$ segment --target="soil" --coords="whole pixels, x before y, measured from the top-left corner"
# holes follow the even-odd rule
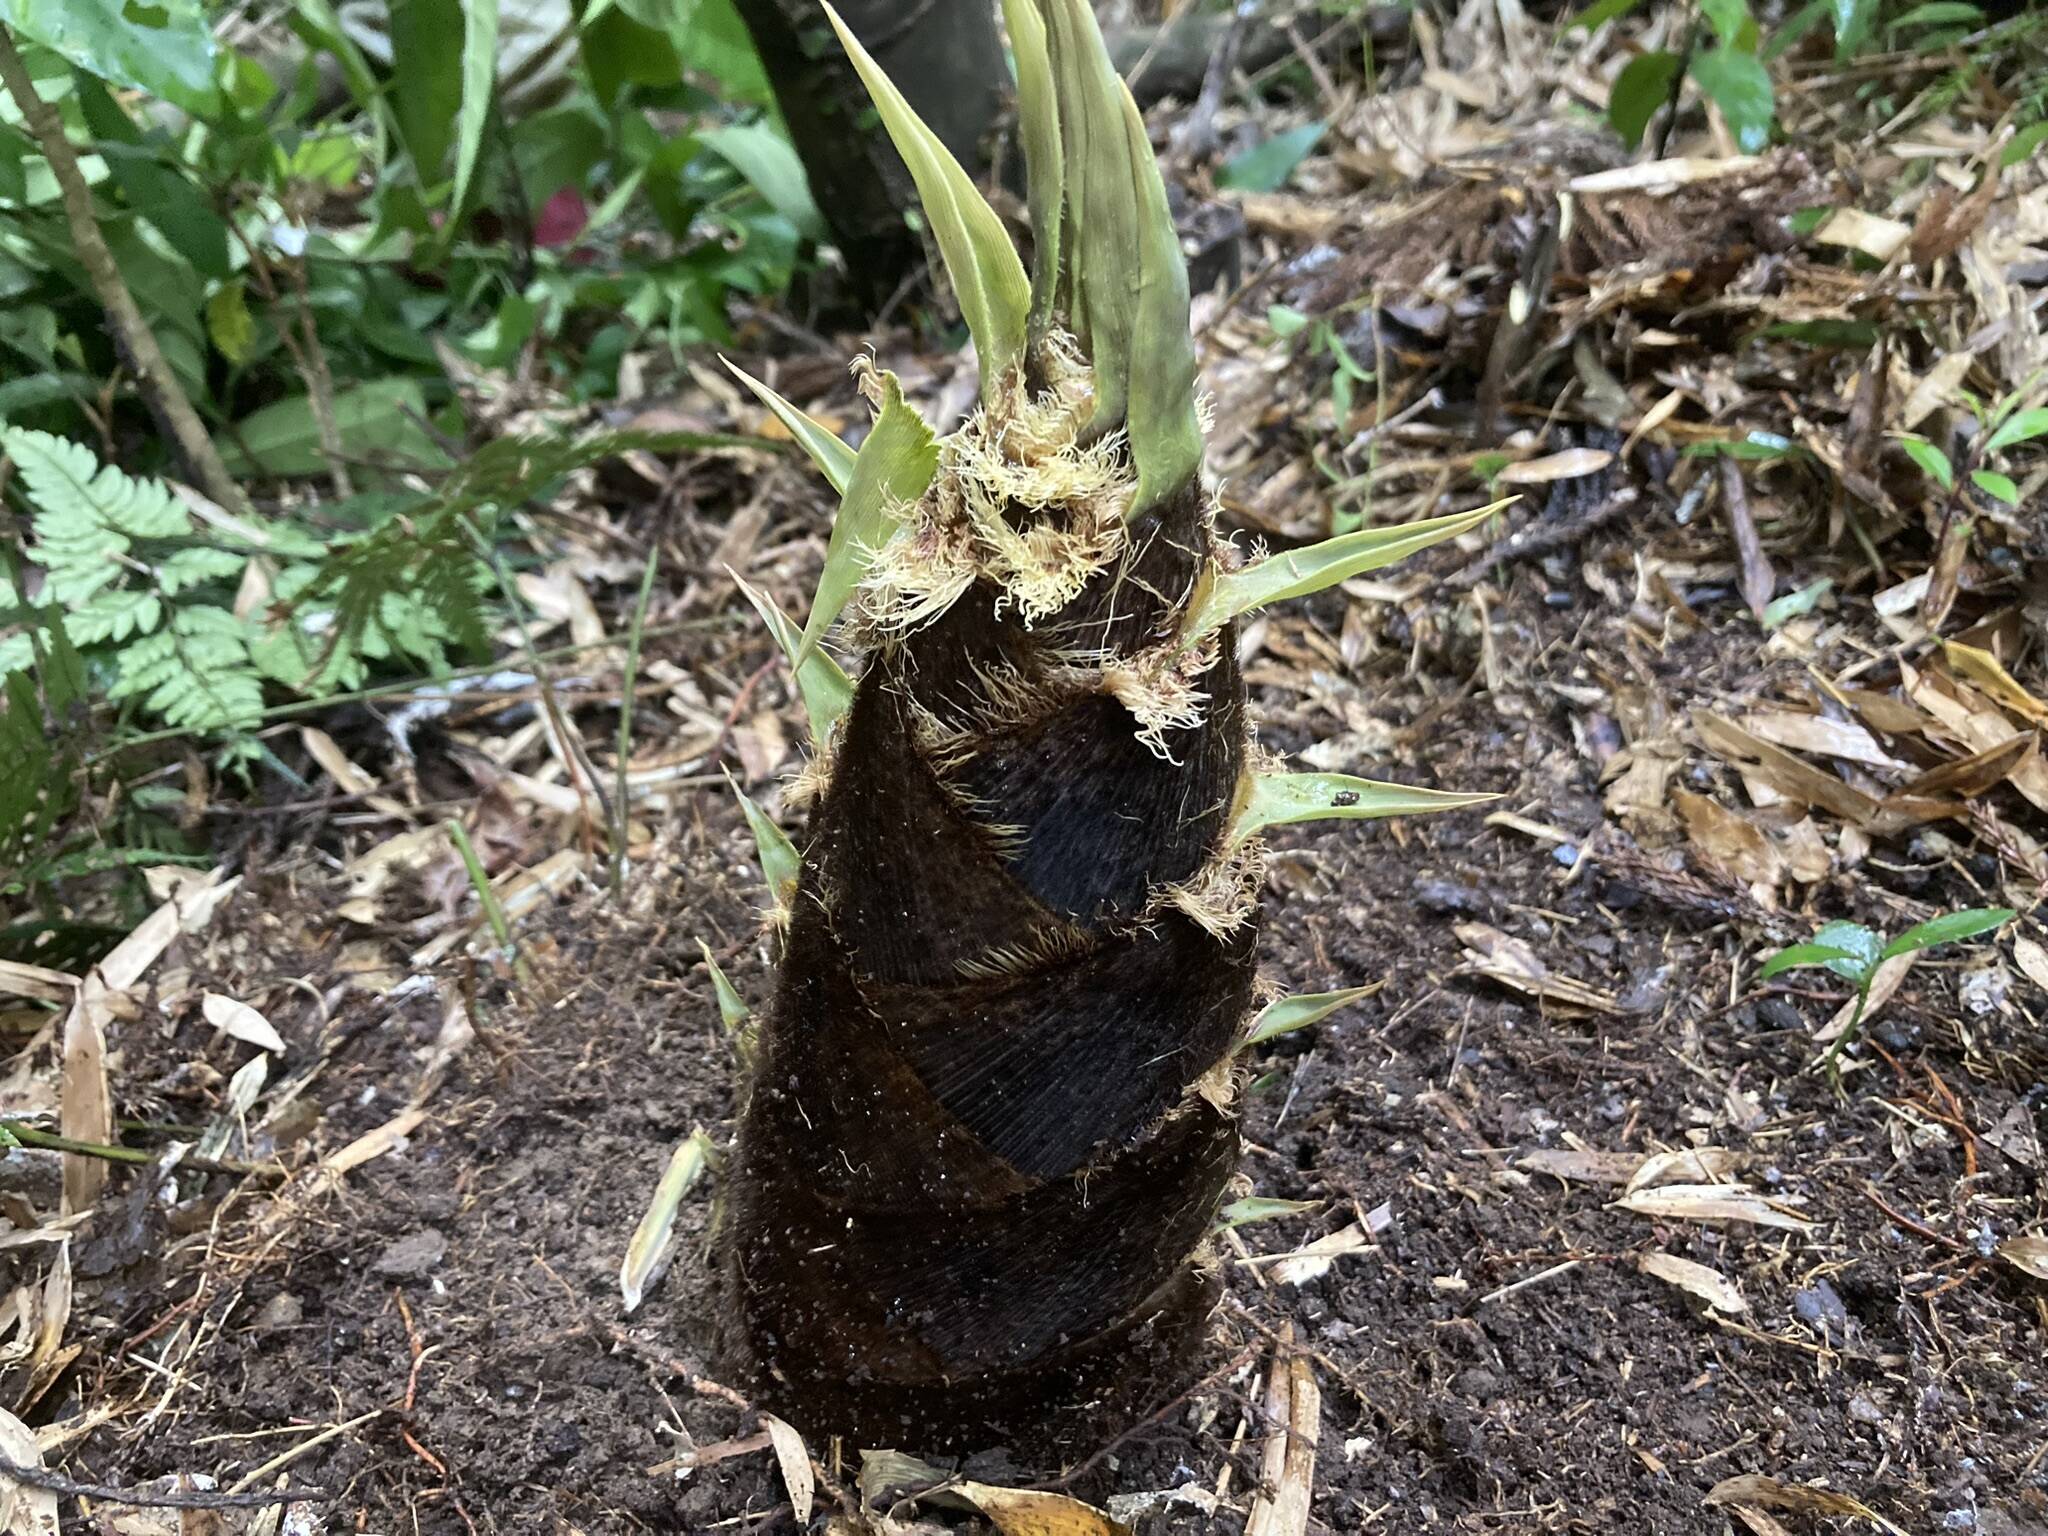
[[[1626,577],[1637,534],[1599,539],[1559,566],[1504,568],[1490,615],[1502,686],[1472,686],[1483,661],[1471,629],[1383,614],[1353,667],[1336,659],[1346,603],[1328,597],[1272,631],[1250,671],[1269,746],[1293,751],[1367,716],[1390,731],[1363,771],[1502,794],[1502,807],[1566,835],[1565,845],[1473,814],[1288,835],[1272,864],[1263,955],[1272,981],[1290,992],[1383,982],[1373,997],[1267,1049],[1247,1107],[1246,1190],[1316,1209],[1239,1230],[1245,1254],[1280,1254],[1363,1217],[1373,1243],[1297,1287],[1229,1251],[1202,1382],[1075,1468],[1016,1467],[996,1448],[974,1468],[986,1481],[1051,1486],[1092,1501],[1192,1482],[1227,1491],[1214,1515],[1172,1505],[1137,1518],[1139,1532],[1240,1532],[1266,1432],[1257,1404],[1274,1341],[1289,1327],[1310,1353],[1324,1403],[1311,1531],[1701,1531],[1727,1528],[1707,1492],[1738,1473],[1842,1491],[1909,1531],[2048,1530],[2048,1300],[1991,1247],[2042,1217],[2041,1173],[2002,1126],[2040,1129],[2048,1051],[2013,1014],[1977,1017],[1958,1002],[1958,961],[1919,964],[1839,1091],[1812,1070],[1809,1033],[1844,997],[1832,980],[1751,987],[1758,951],[1809,931],[1810,914],[1768,914],[1736,886],[1637,850],[1602,807],[1596,741],[1616,727],[1587,699],[1627,685],[1676,711],[1797,676],[1796,660],[1757,672],[1755,633],[1728,594],[1693,594],[1709,625],[1659,650],[1598,595]],[[68,1475],[116,1484],[203,1470],[227,1485],[328,1426],[350,1424],[266,1478],[330,1491],[330,1531],[786,1533],[797,1529],[771,1454],[734,1454],[678,1479],[664,1464],[757,1427],[713,1387],[721,1310],[704,1188],[683,1202],[674,1267],[630,1318],[619,1297],[620,1256],[674,1146],[695,1128],[728,1133],[737,1074],[696,946],[706,939],[744,996],[765,998],[769,981],[750,843],[725,791],[706,787],[664,830],[621,907],[593,890],[527,922],[528,986],[460,961],[433,976],[441,997],[472,997],[476,1037],[447,1068],[414,1132],[324,1194],[219,1178],[188,1204],[109,1199],[78,1255],[86,1353],[63,1388],[84,1404],[129,1404],[66,1453]],[[443,1018],[432,988],[272,1011],[319,1118],[288,1158],[333,1151],[392,1119],[414,1096]],[[193,986],[332,974],[348,932],[330,850],[316,838],[268,853],[217,925],[236,938],[188,958]],[[1816,1223],[1811,1233],[1651,1218],[1612,1206],[1619,1189],[1518,1168],[1527,1152],[1579,1146],[1641,1155],[1703,1142],[1740,1153],[1748,1182]],[[1813,910],[1886,923],[1978,901],[1972,855],[1920,839],[1812,891]],[[176,1034],[117,1024],[124,1116],[189,1119],[233,1058],[196,1017]],[[1519,938],[1554,972],[1608,992],[1614,1011],[1572,1014],[1462,971],[1457,926],[1475,922]],[[1720,1315],[1637,1264],[1658,1251],[1706,1264],[1740,1289],[1748,1310]],[[1695,761],[1687,783],[1713,793],[1721,768]]]

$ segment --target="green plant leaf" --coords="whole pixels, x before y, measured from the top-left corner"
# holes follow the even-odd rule
[[[1888,24],[1892,30],[1904,30],[1922,27],[1942,25],[1978,26],[1984,22],[1985,14],[1980,6],[1959,0],[1931,0],[1931,3],[1919,5],[1894,18]]]
[[[0,20],[21,36],[49,48],[94,76],[154,95],[200,117],[213,117],[222,105],[215,78],[216,49],[207,10],[198,0],[159,0],[147,5],[131,0],[0,0]]]
[[[1218,1213],[1217,1222],[1219,1229],[1227,1229],[1313,1211],[1323,1204],[1319,1201],[1296,1201],[1265,1197],[1249,1196],[1227,1204]]]
[[[650,1205],[640,1220],[628,1244],[621,1268],[620,1283],[624,1313],[632,1314],[666,1268],[672,1251],[674,1223],[681,1200],[703,1175],[714,1150],[710,1139],[703,1130],[697,1129],[674,1149]]]
[[[1284,339],[1293,337],[1313,324],[1311,317],[1298,310],[1283,304],[1272,304],[1267,311],[1267,322],[1277,337]]]
[[[1971,472],[1970,480],[1982,491],[2009,506],[2017,506],[2021,497],[2015,480],[2005,474],[1980,469]]]
[[[1746,0],[1700,0],[1700,11],[1705,15],[1721,45],[1725,48],[1754,52],[1755,23]]]
[[[1691,72],[1703,91],[1719,106],[1743,153],[1757,154],[1768,146],[1775,110],[1773,85],[1764,66],[1753,53],[1740,52],[1723,45],[1693,57]]]
[[[933,429],[904,401],[897,376],[886,371],[880,374],[884,395],[872,429],[862,444],[832,528],[826,557],[794,662],[799,668],[814,653],[826,629],[837,619],[881,548],[894,533],[902,509],[922,496],[936,473],[939,454]]]
[[[1903,438],[1898,441],[1901,448],[1921,470],[1932,478],[1946,491],[1954,488],[1954,469],[1948,455],[1932,443],[1920,438]]]
[[[1032,291],[1029,324],[1034,335],[1048,326],[1057,294],[1061,258],[1064,174],[1057,96],[1045,24],[1036,0],[1001,0],[1006,29],[1010,37],[1017,79],[1019,131],[1025,156],[1030,220],[1033,233]]]
[[[499,24],[499,0],[462,0],[461,103],[457,125],[456,162],[447,234],[451,239],[466,205],[496,87],[496,65]]]
[[[1654,114],[1669,102],[1672,86],[1681,66],[1680,58],[1668,51],[1652,50],[1631,59],[1617,77],[1610,93],[1608,116],[1610,124],[1631,149],[1638,147]]]
[[[708,943],[700,939],[699,944],[707,971],[711,980],[722,1024],[730,1032],[737,1032],[748,1022],[750,1010],[713,955]]]
[[[1084,0],[1037,0],[1045,20],[1059,107],[1064,194],[1071,217],[1062,240],[1068,314],[1095,369],[1095,430],[1107,432],[1122,424],[1128,432],[1140,482],[1126,514],[1136,519],[1182,488],[1200,471],[1202,441],[1195,399],[1196,362],[1189,326],[1189,291],[1185,264],[1152,149],[1135,102],[1112,66],[1091,6]]]
[[[1859,51],[1868,40],[1874,27],[1879,9],[1878,0],[1829,0],[1834,28],[1838,58],[1845,58]]]
[[[2048,407],[2021,411],[2007,418],[1995,430],[1984,446],[1983,452],[1987,455],[1997,453],[2006,448],[2048,435]]]
[[[802,634],[771,597],[735,573],[730,573],[741,591],[762,618],[782,652],[791,663],[806,710],[814,743],[824,746],[834,727],[852,705],[853,684],[838,664],[822,649],[814,648],[799,667],[796,662]]]
[[[851,480],[856,460],[855,451],[821,423],[727,359],[720,359],[783,424],[835,491],[843,496]]]
[[[801,858],[791,840],[764,810],[733,781],[728,773],[727,778],[737,798],[754,839],[765,879],[777,911],[786,912],[794,897],[802,866]]]
[[[1595,0],[1597,1],[1571,17],[1564,25],[1564,30],[1581,29],[1591,31],[1611,20],[1616,20],[1629,14],[1637,8],[1642,0]]]
[[[1268,827],[1325,819],[1371,819],[1455,810],[1493,801],[1498,795],[1448,792],[1374,781],[1343,774],[1310,772],[1253,775],[1251,790],[1231,820],[1230,841],[1234,844]]]
[[[1318,1022],[1337,1010],[1376,991],[1378,983],[1325,993],[1297,995],[1277,1000],[1263,1009],[1253,1020],[1244,1042],[1245,1047],[1261,1044]]]
[[[2001,168],[2007,168],[2031,160],[2048,140],[2048,118],[2021,129],[2005,147],[2000,156]]]
[[[446,466],[449,458],[423,424],[427,410],[418,380],[401,376],[368,381],[336,393],[333,403],[335,423],[344,451],[355,459],[397,467]],[[294,395],[257,410],[238,424],[235,433],[221,443],[222,456],[231,474],[291,476],[320,473],[327,465],[309,398]]]
[[[1821,966],[1837,969],[1844,964],[1860,967],[1861,957],[1847,950],[1817,943],[1803,943],[1778,951],[1767,959],[1758,971],[1758,980],[1768,980],[1793,969]],[[1842,972],[1853,980],[1862,977],[1860,969],[1853,972]]]
[[[1761,625],[1767,631],[1775,630],[1791,619],[1809,614],[1832,589],[1834,580],[1825,577],[1776,599],[1766,605],[1761,616]]]
[[[239,365],[247,359],[256,340],[256,324],[247,304],[244,281],[238,278],[222,285],[207,301],[205,312],[208,334],[214,345],[230,363]]]
[[[422,197],[441,185],[463,107],[464,19],[461,0],[394,0],[389,10],[389,32],[392,48],[390,102],[399,137],[411,159]]]
[[[1030,299],[1030,284],[1002,222],[943,143],[926,126],[828,2],[825,13],[873,99],[891,139],[909,169],[969,329],[975,338],[982,366],[984,398],[991,396],[1004,372],[1022,358]]]
[[[1885,944],[1879,956],[1880,961],[1943,944],[1969,939],[1996,929],[2017,916],[2013,908],[1961,909],[1915,925]]]
[[[1218,574],[1192,606],[1186,638],[1194,640],[1243,614],[1274,603],[1320,591],[1368,571],[1384,567],[1474,528],[1514,502],[1512,497],[1473,510],[1405,524],[1359,529],[1304,548],[1271,555],[1240,570]]]
[[[1285,184],[1299,165],[1327,133],[1327,124],[1315,121],[1272,136],[1229,160],[1216,172],[1215,183],[1219,188],[1264,193],[1276,192]]]
[[[714,127],[697,131],[697,141],[730,163],[776,212],[786,217],[802,236],[815,240],[826,239],[826,227],[798,155],[786,136],[765,121]]]
[[[1793,947],[1797,949],[1823,949],[1832,952],[1832,957],[1795,962],[1802,965],[1819,964],[1860,986],[1867,985],[1878,965],[1883,941],[1878,933],[1864,925],[1845,920],[1834,920],[1820,927],[1810,945]],[[1768,962],[1761,975],[1777,975]]]
[[[1702,457],[1723,456],[1745,461],[1764,462],[1797,457],[1806,452],[1800,445],[1781,435],[1755,429],[1740,440],[1707,440],[1688,444],[1682,451],[1681,457]]]

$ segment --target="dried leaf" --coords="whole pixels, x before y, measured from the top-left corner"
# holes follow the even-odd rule
[[[7,1536],[57,1536],[61,1529],[58,1495],[0,1478],[0,1532]],[[33,1432],[13,1414],[0,1409],[0,1455],[25,1468],[43,1469],[43,1453]]]
[[[1694,847],[1712,864],[1744,884],[1776,887],[1786,876],[1785,863],[1778,850],[1759,826],[1710,798],[1682,789],[1673,789],[1672,799]]]
[[[1839,207],[1811,236],[1817,243],[1858,251],[1881,263],[1887,262],[1902,249],[1913,236],[1912,227],[1898,221],[1869,214],[1852,207]]]
[[[264,1015],[249,1005],[220,993],[208,992],[203,996],[202,1013],[208,1022],[231,1037],[266,1051],[282,1055],[286,1049],[285,1042]]]
[[[1452,930],[1468,950],[1467,970],[1563,1008],[1602,1013],[1617,1013],[1621,1008],[1612,992],[1551,971],[1525,942],[1483,923],[1460,923]]]
[[[1713,1487],[1704,1498],[1709,1505],[1751,1504],[1805,1513],[1868,1519],[1899,1536],[1905,1536],[1898,1527],[1855,1498],[1835,1491],[1788,1483],[1760,1474],[1743,1474],[1725,1479]]]
[[[2048,1235],[2030,1234],[2010,1238],[1997,1249],[1998,1254],[2023,1272],[2037,1279],[2048,1281]]]
[[[1675,1285],[1700,1298],[1716,1311],[1733,1314],[1747,1310],[1747,1304],[1735,1286],[1712,1268],[1668,1253],[1655,1252],[1642,1255],[1638,1262],[1639,1271]]]
[[[986,1516],[1003,1536],[1130,1536],[1129,1529],[1095,1508],[1061,1494],[1039,1491],[1010,1489],[969,1481],[954,1484],[948,1491],[965,1499]]]
[[[1292,1350],[1292,1326],[1282,1333],[1281,1350],[1270,1367],[1263,1404],[1265,1420],[1272,1427],[1262,1454],[1260,1486],[1247,1517],[1244,1536],[1305,1536],[1311,1512],[1318,1433],[1320,1428],[1320,1394],[1307,1358]]]
[[[2036,986],[2048,992],[2048,949],[2026,935],[2015,936],[2013,947],[2015,960],[2021,970]]]
[[[1319,1278],[1330,1271],[1339,1256],[1370,1251],[1374,1248],[1362,1227],[1354,1222],[1289,1253],[1274,1255],[1263,1255],[1240,1261],[1246,1267],[1270,1266],[1273,1275],[1280,1283],[1298,1286]]]
[[[1877,822],[1880,812],[1879,804],[1869,796],[1710,711],[1695,710],[1692,718],[1706,746],[1718,756],[1742,766],[1746,775],[1753,774],[1783,796],[1804,805],[1815,805],[1856,826],[1865,827]]]
[[[1741,726],[1763,740],[1796,751],[1834,757],[1882,769],[1903,772],[1909,767],[1885,751],[1867,729],[1852,722],[1832,720],[1821,716],[1780,711],[1758,711],[1742,716]]]
[[[1918,957],[1916,953],[1906,953],[1883,960],[1876,969],[1862,1012],[1861,1025],[1866,1027],[1895,993]],[[1829,1043],[1845,1031],[1856,1016],[1857,1000],[1852,998],[1839,1007],[1826,1025],[1812,1036],[1816,1043]]]
[[[1619,1207],[1646,1216],[1717,1224],[1737,1221],[1810,1235],[1817,1224],[1737,1183],[1702,1185],[1674,1185],[1631,1193],[1612,1203]]]
[[[1547,1174],[1561,1180],[1626,1185],[1643,1163],[1642,1157],[1634,1153],[1560,1148],[1533,1150],[1517,1160],[1516,1166],[1532,1172]]]
[[[1616,454],[1610,450],[1579,447],[1513,463],[1500,470],[1496,482],[1506,485],[1539,485],[1585,477],[1616,463]]]
[[[1726,1182],[1726,1176],[1740,1169],[1748,1159],[1740,1152],[1717,1146],[1683,1148],[1654,1154],[1644,1159],[1627,1180],[1627,1194],[1675,1181],[1697,1184]]]
[[[809,1523],[815,1495],[815,1477],[810,1458],[800,1435],[791,1425],[771,1414],[762,1414],[763,1424],[770,1438],[782,1476],[790,1497],[793,1515],[800,1530]]]
[[[2036,698],[2013,678],[1996,655],[1987,650],[1953,641],[1943,641],[1943,654],[1953,669],[1973,682],[1997,703],[2035,725],[2048,725],[2048,706]]]

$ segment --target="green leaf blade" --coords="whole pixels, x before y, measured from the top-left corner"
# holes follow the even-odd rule
[[[2000,908],[1962,910],[1937,917],[1908,929],[1886,944],[1880,953],[1880,961],[1940,945],[1968,939],[1993,931],[2018,915],[2013,909]]]
[[[1195,607],[1190,623],[1191,637],[1200,636],[1247,612],[1325,589],[1363,573],[1388,566],[1474,528],[1512,503],[1514,497],[1468,511],[1399,525],[1361,529],[1300,549],[1270,556],[1240,570],[1219,575]]]
[[[1302,994],[1279,999],[1262,1010],[1253,1020],[1244,1042],[1245,1047],[1257,1045],[1315,1024],[1339,1009],[1374,993],[1381,984],[1374,983],[1325,993]]]
[[[1918,438],[1900,439],[1899,446],[1920,469],[1939,484],[1943,490],[1953,490],[1955,481],[1953,464],[1946,453],[1932,443]]]
[[[908,166],[983,365],[983,395],[988,397],[1001,376],[1022,358],[1030,300],[1030,283],[1000,219],[947,148],[924,123],[828,2],[824,11],[875,103],[893,143]]]
[[[791,662],[816,745],[824,746],[838,722],[851,707],[854,689],[851,681],[835,661],[821,649],[813,648],[799,666],[796,660],[802,643],[800,630],[780,609],[771,597],[733,572],[728,572],[761,617],[787,660]]]
[[[451,235],[463,213],[478,159],[496,87],[496,68],[499,27],[499,0],[462,0],[463,32],[461,59],[461,107],[457,127],[456,163],[448,229]]]
[[[1987,455],[2021,443],[2048,436],[2048,407],[2019,411],[1999,425],[1986,443],[1984,451]]]
[[[1768,146],[1775,113],[1774,89],[1766,68],[1755,55],[1723,45],[1706,51],[1694,57],[1690,69],[1703,92],[1719,107],[1744,154],[1759,154]]]
[[[824,476],[835,492],[844,495],[852,478],[857,456],[854,450],[821,423],[727,359],[720,360],[779,420]]]
[[[1680,58],[1666,51],[1654,50],[1637,56],[1624,67],[1611,90],[1608,108],[1609,122],[1631,150],[1638,147],[1653,115],[1668,102],[1672,86],[1681,67]]]
[[[883,401],[872,429],[862,445],[832,528],[826,559],[793,663],[800,668],[815,651],[825,631],[844,609],[875,556],[894,531],[901,508],[922,496],[936,474],[939,456],[936,438],[930,426],[904,401],[899,381],[893,373],[882,373]]]
[[[207,11],[197,0],[163,0],[146,7],[121,0],[0,0],[0,20],[21,36],[47,47],[95,77],[155,95],[203,119],[219,113],[222,104],[215,77],[217,52]]]
[[[758,857],[777,912],[785,914],[794,898],[802,867],[801,857],[789,837],[760,806],[727,776],[755,841]]]
[[[1970,477],[1972,484],[1988,495],[2008,506],[2018,506],[2020,499],[2018,484],[2010,477],[2001,473],[1982,469],[1972,471]]]
[[[1252,788],[1231,823],[1231,842],[1238,842],[1269,827],[1325,819],[1378,819],[1395,816],[1436,813],[1466,808],[1499,799],[1498,795],[1451,792],[1380,782],[1337,773],[1286,773],[1254,776]]]
[[[1758,980],[1768,980],[1795,969],[1823,966],[1833,967],[1839,962],[1858,962],[1859,957],[1845,950],[1817,943],[1807,943],[1788,947],[1775,953],[1767,959],[1758,971]]]

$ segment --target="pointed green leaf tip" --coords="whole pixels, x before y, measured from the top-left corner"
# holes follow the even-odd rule
[[[729,570],[739,588],[760,615],[785,657],[790,660],[805,705],[814,743],[824,747],[833,728],[851,706],[854,685],[833,659],[821,650],[813,650],[800,665],[795,662],[802,642],[799,630],[766,593]]]
[[[1088,0],[1033,0],[1043,16],[1056,100],[1066,225],[1058,235],[1069,316],[1095,371],[1097,429],[1126,426],[1140,481],[1129,515],[1138,516],[1184,487],[1199,472],[1203,444],[1195,400],[1196,360],[1189,328],[1190,288],[1164,186],[1137,105],[1115,72]],[[1047,137],[1027,127],[1025,141]]]
[[[1231,822],[1231,842],[1238,842],[1270,826],[1324,819],[1371,819],[1454,810],[1492,801],[1497,795],[1448,792],[1368,780],[1350,775],[1330,773],[1284,773],[1254,776],[1251,791]]]
[[[1399,562],[1410,555],[1464,533],[1511,504],[1513,497],[1469,511],[1405,524],[1356,530],[1302,549],[1272,555],[1240,570],[1220,574],[1195,604],[1185,638],[1195,640],[1242,614],[1280,601],[1317,592],[1368,571]]]
[[[727,368],[775,415],[824,476],[835,492],[844,495],[852,475],[856,457],[855,451],[821,423],[727,359],[721,358]]]
[[[1269,1005],[1256,1016],[1244,1042],[1246,1046],[1259,1044],[1317,1023],[1340,1008],[1375,992],[1379,984],[1375,983],[1326,993],[1297,995],[1280,999]]]
[[[875,104],[893,142],[910,171],[982,362],[984,397],[989,397],[1006,371],[1022,360],[1031,287],[1002,222],[946,147],[921,120],[828,2],[824,10]]]
[[[1064,171],[1057,97],[1045,23],[1038,9],[1038,0],[1003,0],[1003,12],[1015,60],[1019,106],[1019,124],[1027,171],[1029,209],[1034,241],[1030,322],[1030,334],[1041,335],[1049,325],[1059,280]]]
[[[707,942],[700,939],[699,943],[705,965],[712,983],[721,1020],[728,1032],[737,1032],[747,1023],[750,1012],[745,1002],[716,960]]]
[[[894,532],[896,516],[904,506],[921,498],[937,471],[939,449],[932,429],[903,399],[899,381],[893,373],[880,373],[883,397],[873,428],[861,446],[831,531],[828,553],[794,661],[800,671],[814,653],[823,633],[841,613],[881,547]]]
[[[727,779],[738,801],[755,841],[759,860],[777,912],[785,913],[793,899],[801,871],[801,858],[788,836],[767,814],[728,774]]]

